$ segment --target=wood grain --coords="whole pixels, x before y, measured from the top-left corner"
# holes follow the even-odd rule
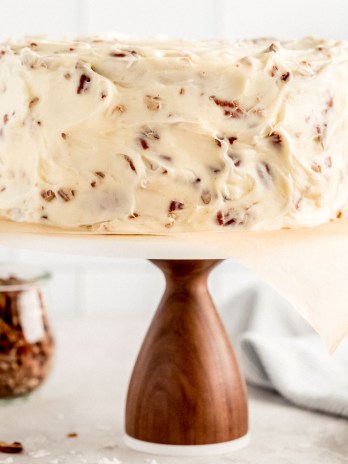
[[[135,365],[129,388],[126,409],[126,433],[133,438],[154,443],[178,445],[199,445],[225,442],[244,436],[248,430],[248,415],[245,388],[230,342],[207,289],[207,278],[210,271],[220,261],[214,260],[153,260],[166,276],[167,286],[161,302],[150,327]]]

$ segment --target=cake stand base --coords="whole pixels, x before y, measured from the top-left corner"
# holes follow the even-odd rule
[[[166,279],[166,289],[156,314],[151,324],[136,362],[129,386],[126,409],[126,443],[132,448],[146,452],[169,455],[195,455],[222,454],[239,448],[245,445],[248,439],[248,414],[245,385],[243,380],[228,337],[210,296],[207,286],[208,275],[212,268],[218,264],[219,260],[151,260],[164,272]]]
[[[244,437],[230,441],[231,442],[202,445],[169,445],[152,443],[138,440],[125,435],[124,440],[126,445],[133,450],[154,455],[185,457],[198,457],[218,455],[227,454],[241,449],[248,445],[250,441],[250,437],[248,433]]]

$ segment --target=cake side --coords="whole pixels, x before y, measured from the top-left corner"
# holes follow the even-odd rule
[[[2,44],[0,51],[0,216],[14,220],[113,233],[141,233],[200,230],[228,230],[235,228],[266,230],[287,227],[304,227],[317,225],[347,216],[348,186],[348,114],[347,105],[348,49],[346,43],[309,39],[281,43],[267,39],[234,43],[218,42],[125,41],[93,39],[68,43],[30,39],[26,42]]]

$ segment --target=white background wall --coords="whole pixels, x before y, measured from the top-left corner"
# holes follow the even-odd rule
[[[342,39],[347,37],[347,29],[348,9],[347,0],[127,0],[0,0],[0,40],[10,36],[14,37],[24,34],[46,34],[57,37],[110,32],[115,31],[143,36],[148,35],[163,34],[196,38],[237,38],[275,35],[281,37],[296,37],[311,34]]]
[[[44,34],[55,37],[69,37],[80,35],[107,33],[115,31],[138,36],[161,35],[196,38],[239,38],[261,36],[275,36],[289,38],[312,35],[342,39],[348,38],[348,0],[161,0],[0,0],[0,40],[27,34],[37,35]],[[162,276],[151,264],[141,260],[118,260],[87,258],[14,250],[0,247],[0,260],[14,260],[37,263],[54,271],[53,282],[49,289],[49,305],[54,311],[87,314],[96,311],[151,311],[156,306],[164,285]],[[220,307],[227,306],[231,293],[231,287],[240,288],[250,285],[255,278],[234,263],[228,261],[213,275],[212,282],[215,298]]]

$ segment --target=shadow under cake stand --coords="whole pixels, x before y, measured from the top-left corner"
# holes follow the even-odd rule
[[[156,236],[110,235],[95,235],[63,233],[56,229],[0,221],[0,245],[56,252],[124,258],[147,258],[162,270],[166,279],[166,289],[146,336],[134,367],[128,390],[125,423],[125,442],[131,449],[154,454],[195,456],[227,453],[245,446],[248,441],[248,410],[245,385],[230,342],[207,288],[207,281],[210,271],[227,256],[213,247],[214,240],[208,244],[185,240],[179,235]]]

